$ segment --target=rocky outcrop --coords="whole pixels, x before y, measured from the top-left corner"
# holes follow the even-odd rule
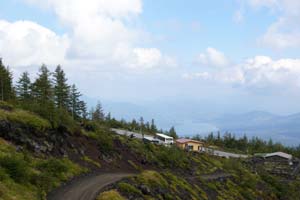
[[[20,149],[25,148],[33,152],[37,153],[41,153],[50,154],[57,150],[63,152],[65,140],[69,134],[65,133],[58,133],[57,131],[53,131],[49,130],[44,132],[40,132],[35,129],[18,124],[2,120],[0,123],[0,137],[12,142]]]

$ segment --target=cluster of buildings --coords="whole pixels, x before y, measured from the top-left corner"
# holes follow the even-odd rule
[[[164,134],[160,133],[155,134],[154,136],[152,135],[143,134],[119,129],[110,129],[114,132],[120,135],[123,135],[134,138],[141,139],[145,142],[146,142],[163,145],[168,146],[174,145],[174,144],[180,148],[183,149],[191,151],[203,151],[205,150],[203,142],[189,139],[185,139],[185,138],[174,140],[174,138]]]
[[[215,156],[227,158],[246,158],[249,156],[247,155],[242,154],[238,154],[227,152],[221,151],[212,147],[207,147],[203,142],[190,139],[183,138],[175,140],[174,138],[167,135],[160,133],[155,134],[157,135],[149,135],[138,133],[117,129],[113,129],[111,130],[120,135],[126,135],[126,136],[140,139],[147,143],[151,143],[168,146],[175,145],[180,148],[184,150],[198,152],[204,152]],[[254,157],[259,158],[264,160],[264,162],[268,161],[280,163],[288,163],[288,165],[293,165],[294,162],[292,162],[293,158],[292,155],[287,154],[282,152],[274,152],[276,153],[264,154],[255,154]]]
[[[111,130],[120,135],[124,135],[132,138],[136,138],[142,140],[146,143],[150,143],[167,146],[176,145],[177,147],[187,151],[202,152],[207,153],[207,154],[224,158],[248,158],[250,155],[238,154],[222,151],[210,146],[208,148],[203,142],[185,138],[177,139],[161,133],[158,133],[154,135],[149,135],[117,129],[113,129]],[[261,166],[272,173],[280,175],[294,175],[300,173],[300,163],[299,159],[293,157],[292,155],[281,152],[274,152],[276,153],[260,154],[256,154],[250,157],[250,163],[254,171]]]

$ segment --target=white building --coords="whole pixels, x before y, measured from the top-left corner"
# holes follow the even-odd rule
[[[157,139],[161,142],[159,143],[167,146],[168,146],[172,145],[174,142],[174,138],[164,134],[158,133],[157,133],[155,137]]]
[[[275,152],[273,153],[268,153],[263,157],[267,158],[274,157],[278,157],[289,160],[292,160],[293,156],[289,154],[282,152]]]

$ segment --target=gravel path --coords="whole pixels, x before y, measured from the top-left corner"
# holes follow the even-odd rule
[[[126,177],[128,177],[133,175],[135,174],[121,173],[109,173],[105,174],[102,174],[90,176],[83,177],[76,180],[54,191],[48,195],[47,199],[50,200],[95,200],[100,190],[104,187],[120,180]]]

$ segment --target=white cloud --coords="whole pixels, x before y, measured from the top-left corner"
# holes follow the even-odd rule
[[[15,67],[22,65],[32,65],[44,63],[51,65],[56,64],[64,64],[68,66],[84,66],[84,70],[90,69],[95,70],[114,68],[147,69],[157,68],[170,65],[174,65],[174,59],[165,55],[157,48],[140,48],[143,42],[144,32],[135,27],[135,21],[142,12],[142,0],[91,0],[87,1],[83,0],[23,0],[28,3],[37,6],[53,11],[60,23],[64,26],[67,33],[63,35],[59,35],[48,29],[34,22],[26,21],[19,21],[11,23],[5,21],[1,21],[0,28],[0,52],[7,62]],[[17,47],[15,48],[8,48],[6,47]]]
[[[282,49],[294,47],[300,47],[300,29],[299,25],[300,17],[300,0],[245,0],[251,7],[258,8],[267,8],[272,10],[272,12],[277,14],[278,16],[277,20],[272,24],[269,27],[267,31],[259,40],[262,45],[270,47],[274,49]]]
[[[294,47],[300,47],[300,28],[298,27],[293,28],[296,23],[295,23],[287,18],[279,18],[277,22],[273,23],[268,29],[266,33],[259,39],[260,43],[266,46],[270,47],[274,49],[282,49]]]
[[[59,15],[62,20],[76,23],[81,20],[82,17],[87,18],[100,16],[104,16],[112,18],[120,18],[127,17],[131,15],[140,14],[142,11],[142,4],[141,0],[109,0],[111,1],[103,0],[91,0],[87,1],[79,0],[24,0],[32,4],[41,6],[45,7],[49,7],[53,8],[55,12]]]
[[[135,66],[147,68],[151,68],[158,65],[162,58],[162,56],[161,52],[157,49],[153,48],[149,49],[141,48],[137,48],[133,50],[133,52],[135,56],[135,59],[134,68]]]
[[[254,7],[267,7],[272,8],[277,7],[278,3],[278,0],[248,0],[249,4]]]
[[[188,79],[194,79],[209,80],[215,82],[227,83],[232,84],[237,84],[243,86],[254,88],[274,88],[278,87],[285,88],[300,88],[300,59],[285,59],[273,60],[272,58],[265,56],[256,56],[256,57],[248,59],[237,65],[233,67],[219,69],[215,71],[211,72],[207,72],[187,73],[183,74],[183,78]]]
[[[185,79],[191,80],[195,79],[199,79],[199,78],[204,80],[208,80],[213,78],[212,77],[210,73],[206,72],[199,72],[195,73],[185,73],[181,76]]]
[[[296,87],[300,87],[300,59],[285,59],[273,60],[269,57],[263,56],[258,56],[251,59],[246,60],[241,66],[243,70],[246,77],[247,83],[248,85],[261,86],[276,86]]]
[[[0,56],[4,58],[7,63],[14,66],[22,66],[40,64],[44,62],[52,65],[57,64],[62,61],[69,45],[69,41],[67,35],[59,36],[50,30],[39,25],[33,22],[27,21],[17,21],[13,23],[7,22],[9,21],[0,20]]]
[[[197,56],[196,61],[203,65],[219,67],[223,67],[228,65],[229,63],[229,62],[225,55],[221,52],[211,47],[208,47],[205,53],[202,53]]]

